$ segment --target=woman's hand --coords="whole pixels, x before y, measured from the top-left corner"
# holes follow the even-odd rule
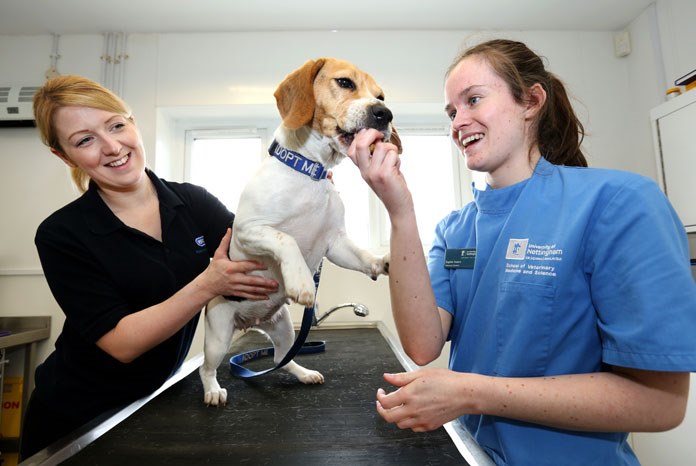
[[[263,264],[252,261],[230,261],[228,255],[232,231],[228,229],[207,268],[190,283],[166,300],[137,312],[132,313],[122,318],[114,328],[97,341],[97,345],[104,351],[116,359],[124,363],[130,363],[138,357],[165,340],[181,329],[210,299],[220,295],[228,296],[232,295],[253,300],[266,300],[269,294],[277,290],[278,284],[273,280],[249,274],[250,272],[266,269]]]
[[[216,295],[235,296],[252,300],[267,300],[269,294],[278,290],[278,283],[274,280],[251,274],[250,272],[267,269],[264,264],[254,261],[231,261],[228,256],[229,247],[231,241],[232,231],[229,227],[216,251],[210,264],[204,273],[206,278],[206,285]]]
[[[423,368],[413,372],[384,375],[385,380],[400,388],[388,394],[380,388],[377,393],[377,412],[388,422],[396,423],[398,427],[418,431],[432,430],[460,416],[468,414],[482,414],[507,418],[561,429],[603,432],[657,432],[671,429],[679,425],[683,420],[687,404],[690,373],[648,371],[614,366],[612,371],[532,377],[495,377],[436,368]]]
[[[356,134],[347,155],[358,167],[363,178],[382,201],[390,215],[397,215],[405,211],[413,211],[413,206],[412,198],[400,169],[400,159],[397,148],[393,143],[382,142],[383,134],[375,129],[363,129]]]
[[[434,430],[462,415],[470,412],[462,412],[464,403],[468,398],[470,404],[473,399],[474,389],[463,390],[461,385],[468,374],[460,373],[445,369],[435,368],[424,368],[417,371],[394,374],[384,374],[385,381],[400,388],[395,391],[387,394],[381,387],[377,392],[377,412],[388,422],[395,423],[400,429],[410,429],[416,432],[421,432]],[[463,398],[462,393],[468,393]]]

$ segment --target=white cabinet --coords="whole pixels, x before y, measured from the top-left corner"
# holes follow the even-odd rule
[[[653,109],[651,115],[659,181],[662,188],[679,215],[685,227],[688,232],[696,232],[696,90],[691,90]]]

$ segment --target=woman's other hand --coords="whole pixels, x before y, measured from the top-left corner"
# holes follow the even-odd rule
[[[205,272],[205,283],[215,295],[233,296],[253,300],[267,300],[269,294],[278,290],[278,283],[271,279],[252,274],[252,272],[268,268],[263,264],[255,261],[233,261],[229,259],[228,253],[233,231],[229,228],[215,252],[212,260]]]

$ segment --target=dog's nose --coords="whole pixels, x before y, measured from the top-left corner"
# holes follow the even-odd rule
[[[374,124],[374,128],[379,129],[384,128],[392,121],[393,117],[392,113],[385,105],[381,104],[376,104],[371,107],[370,111]]]

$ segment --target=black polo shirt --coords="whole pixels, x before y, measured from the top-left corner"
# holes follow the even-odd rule
[[[35,242],[48,285],[66,317],[63,329],[56,342],[55,351],[36,369],[36,396],[68,415],[81,417],[86,421],[107,410],[131,402],[156,390],[182,363],[189,349],[198,320],[198,315],[172,337],[128,364],[119,362],[97,347],[96,341],[113,328],[125,316],[166,300],[189,282],[206,268],[234,216],[219,200],[202,188],[190,184],[166,182],[147,169],[159,197],[162,232],[162,242],[122,223],[104,203],[93,183],[85,194],[48,217],[38,228]]]

